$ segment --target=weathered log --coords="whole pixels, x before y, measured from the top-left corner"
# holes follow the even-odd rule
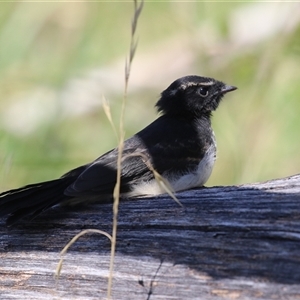
[[[300,298],[300,174],[291,177],[262,183],[234,186],[204,188],[178,193],[177,197],[183,205],[182,208],[168,196],[126,201],[121,202],[119,210],[117,244],[112,293],[112,299],[296,299]],[[96,228],[112,233],[112,204],[95,204],[87,207],[55,207],[29,223],[24,223],[12,228],[5,228],[5,220],[1,219],[0,226],[0,299],[104,299],[106,295],[110,253],[110,241],[102,235],[85,235],[72,245],[65,258],[60,278],[56,281],[53,276],[60,257],[59,252],[74,235],[87,228]]]

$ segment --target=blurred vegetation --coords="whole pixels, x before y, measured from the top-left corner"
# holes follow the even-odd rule
[[[154,106],[160,92],[178,77],[190,74],[197,74],[216,78],[239,88],[235,93],[228,94],[214,115],[213,124],[218,144],[218,159],[212,175],[207,185],[221,185],[245,183],[287,176],[300,172],[300,143],[299,139],[300,121],[300,28],[299,3],[205,3],[171,2],[146,2],[138,27],[139,43],[129,85],[129,96],[126,114],[126,135],[130,136],[144,127],[157,117]],[[0,113],[0,191],[25,184],[54,178],[77,166],[91,161],[117,144],[117,140],[101,107],[101,90],[109,101],[117,124],[119,115],[123,86],[114,76],[124,77],[124,67],[114,67],[127,56],[130,37],[130,24],[133,8],[132,3],[119,2],[41,3],[9,2],[0,4]],[[90,109],[78,107],[79,113],[71,113],[78,103],[72,100],[82,92],[85,103],[94,102]],[[280,24],[267,17],[276,9],[282,19],[281,27],[273,31],[271,27]],[[239,16],[249,17],[246,34],[240,30]],[[248,16],[256,9],[259,18],[260,9],[266,11],[263,21]],[[88,84],[77,91],[71,83],[77,79]],[[261,39],[256,38],[267,25],[272,31]],[[104,88],[102,80],[109,72],[106,82],[111,78],[109,87]],[[100,91],[88,90],[89,80],[93,81],[92,88],[101,87]],[[99,72],[103,77],[92,76],[95,72]],[[247,40],[248,33],[255,38]],[[137,84],[139,77],[144,83]]]

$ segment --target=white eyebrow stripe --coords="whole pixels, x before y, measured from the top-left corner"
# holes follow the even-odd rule
[[[212,81],[208,81],[210,82],[201,83],[198,85],[209,86],[210,86],[214,84],[214,82]]]
[[[211,86],[215,83],[213,81],[210,81],[206,82],[197,83],[193,82],[189,82],[185,84],[183,84],[179,87],[183,90],[184,90],[189,87],[194,86]]]

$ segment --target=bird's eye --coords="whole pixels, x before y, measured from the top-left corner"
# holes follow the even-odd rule
[[[208,94],[208,88],[204,87],[200,87],[198,91],[198,92],[202,97],[206,97]]]

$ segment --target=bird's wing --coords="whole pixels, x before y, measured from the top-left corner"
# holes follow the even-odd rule
[[[170,120],[161,117],[131,138],[125,141],[122,155],[121,184],[120,190],[122,194],[130,191],[130,186],[145,181],[149,181],[155,178],[150,168],[154,169],[162,175],[166,172],[177,173],[183,173],[197,166],[205,153],[205,142],[198,139],[197,138],[191,127],[187,128],[186,122],[182,123],[177,121],[173,124]],[[117,164],[118,150],[115,149],[101,156],[88,166],[78,177],[65,191],[65,195],[70,196],[76,196],[111,195],[115,186],[117,173]]]
[[[112,195],[116,182],[117,174],[118,148],[106,153],[97,159],[84,170],[78,177],[73,184],[70,185],[65,191],[65,195],[78,197],[76,196]],[[137,147],[133,141],[130,139],[125,142],[122,154],[121,183],[121,193],[128,192],[130,188],[128,184],[132,183],[136,180],[149,180],[153,177],[152,173],[147,166],[147,162],[149,159],[146,149],[141,147]]]

